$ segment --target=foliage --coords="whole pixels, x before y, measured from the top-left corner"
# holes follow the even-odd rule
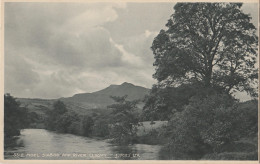
[[[109,135],[109,121],[105,119],[101,118],[98,118],[95,122],[93,128],[93,135],[99,137],[108,137]]]
[[[53,109],[53,114],[56,115],[61,115],[68,111],[66,107],[66,105],[61,101],[60,100],[56,101],[53,105],[54,111]]]
[[[91,136],[93,132],[94,121],[92,117],[87,115],[80,115],[75,112],[71,110],[68,110],[65,104],[61,101],[58,101],[53,104],[53,110],[48,111],[48,115],[46,123],[46,129],[56,131],[62,133],[68,133],[78,135],[87,136]]]
[[[126,98],[128,96],[118,97],[114,97],[110,96],[116,103],[109,106],[107,107],[113,109],[112,115],[112,123],[111,127],[110,136],[113,140],[113,142],[121,145],[126,144],[133,143],[136,138],[137,134],[137,128],[139,125],[138,114],[136,111],[137,108],[136,105],[139,101],[127,101]]]
[[[166,148],[173,155],[172,159],[198,159],[202,158],[205,154],[212,153],[218,153],[223,152],[223,148],[228,146],[232,144],[243,137],[249,137],[249,134],[257,135],[257,130],[254,128],[250,130],[249,125],[254,127],[257,126],[257,122],[253,115],[257,111],[255,107],[254,110],[250,111],[246,108],[241,107],[241,105],[235,101],[232,97],[227,94],[216,94],[203,99],[197,97],[193,97],[190,102],[185,108],[186,109],[181,112],[176,113],[170,121],[168,128],[168,132],[169,142]],[[243,128],[245,121],[248,125],[244,128]],[[252,119],[252,121],[246,121]]]
[[[257,135],[258,129],[258,101],[256,100],[253,100],[242,103],[240,103],[236,109],[236,121],[237,129],[239,129],[239,133],[238,131],[237,133],[240,138],[245,137],[254,137]]]
[[[64,118],[65,116],[64,117],[62,115],[68,111],[65,104],[61,101],[59,100],[55,102],[54,102],[53,106],[53,110],[48,111],[47,115],[48,115],[47,119],[46,120],[46,128],[49,130],[57,130],[57,126],[61,127],[61,124],[64,124],[64,121],[66,121],[66,118]],[[60,121],[64,120],[63,122],[58,125],[56,124],[59,119]],[[63,129],[59,130],[62,131],[66,131]]]
[[[55,130],[62,133],[68,133],[77,134],[76,128],[77,129],[80,127],[76,125],[79,125],[79,117],[75,112],[71,111],[69,112],[67,112],[57,117],[55,123],[54,121],[55,125]]]
[[[248,92],[255,97],[255,88],[257,80],[257,69],[255,66],[257,53],[258,39],[255,34],[256,29],[250,21],[251,17],[247,14],[244,14],[241,9],[242,3],[177,3],[174,8],[174,12],[166,25],[168,29],[162,30],[154,40],[151,48],[154,54],[156,70],[154,77],[163,86],[177,86],[181,84],[197,81],[201,82],[204,86],[217,88],[229,93],[236,90]]]
[[[20,130],[28,126],[30,122],[29,121],[27,118],[28,117],[28,113],[26,108],[20,106],[19,102],[16,101],[14,97],[13,97],[9,94],[5,94],[4,97],[4,138],[6,139],[20,134]]]
[[[163,88],[158,85],[154,85],[150,93],[145,99],[145,107],[144,105],[143,110],[142,117],[143,117],[147,120],[169,120],[174,113],[179,112],[183,110],[185,105],[188,105],[190,98],[195,96],[200,97],[204,97],[218,93],[221,93],[221,90],[217,90],[209,87],[207,88],[199,83],[195,83],[195,82],[191,84],[183,84],[177,87],[172,87],[168,86]]]
[[[81,119],[80,126],[81,124],[81,135],[86,136],[90,136],[92,134],[94,123],[94,119],[93,121],[92,117],[88,116],[83,116]]]
[[[157,80],[157,84],[153,86],[149,96],[146,97],[144,109],[142,115],[152,121],[165,119],[170,120],[168,125],[163,134],[168,140],[168,144],[163,148],[161,152],[169,152],[168,154],[162,153],[162,158],[171,159],[201,159],[206,154],[211,154],[214,159],[218,153],[220,159],[245,159],[252,159],[256,157],[255,153],[257,150],[253,151],[248,154],[243,152],[239,154],[232,152],[220,154],[228,150],[227,147],[231,147],[235,149],[240,144],[235,144],[243,138],[257,137],[257,104],[256,100],[244,103],[240,103],[231,96],[235,91],[245,91],[253,97],[256,97],[257,81],[258,76],[257,72],[256,63],[258,39],[255,26],[250,22],[251,16],[242,12],[242,3],[177,3],[174,7],[174,12],[166,25],[167,29],[161,31],[155,38],[151,47],[154,55],[156,71],[153,77]]]

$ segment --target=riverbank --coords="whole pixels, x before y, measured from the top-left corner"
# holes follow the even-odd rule
[[[4,140],[4,149],[9,149],[7,148],[18,146],[22,146],[22,144],[21,143],[17,143],[17,141],[19,138],[19,136],[12,136],[14,137],[6,138]]]
[[[167,125],[168,121],[152,121],[154,122],[148,121],[142,121],[144,122],[139,122],[140,126],[137,127],[137,135],[132,141],[132,142],[128,144],[140,144],[157,145],[161,145],[166,143],[166,139],[165,137],[160,135],[161,132],[163,127],[164,127]],[[98,136],[94,134],[91,134],[87,136],[82,135],[84,134],[76,133],[69,133],[57,131],[53,130],[53,132],[64,134],[72,134],[74,135],[87,137],[99,140],[105,140],[111,143],[112,143],[112,139],[109,137],[109,133],[108,132],[106,136]],[[40,126],[40,128],[35,128],[39,126],[33,126],[35,127],[30,127],[30,129],[41,129],[50,130],[43,126]],[[91,130],[94,131],[95,131],[95,129]]]

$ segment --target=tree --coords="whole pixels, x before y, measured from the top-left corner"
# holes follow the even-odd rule
[[[57,124],[57,120],[62,119],[64,120],[66,118],[62,118],[62,115],[66,113],[68,111],[65,104],[61,101],[59,100],[53,103],[53,109],[49,111],[48,110],[47,116],[48,114],[48,117],[45,124],[46,124],[47,129],[50,130],[57,130],[58,123],[57,125],[56,122]],[[66,117],[65,115],[64,117]]]
[[[158,85],[154,85],[151,90],[150,94],[146,96],[144,102],[145,102],[145,106],[143,107],[143,111],[142,115],[145,119],[146,120],[169,120],[175,112],[180,112],[184,109],[185,105],[188,105],[191,98],[195,97],[200,98],[204,98],[211,95],[223,93],[219,90],[214,88],[208,88],[204,86],[197,82],[194,82],[190,84],[182,84],[178,87],[174,87],[170,86],[162,87]]]
[[[4,135],[5,139],[9,139],[14,136],[19,135],[20,135],[20,130],[24,128],[29,125],[28,118],[28,113],[26,108],[22,107],[20,107],[20,103],[16,101],[16,99],[9,94],[5,94],[4,97]]]
[[[136,106],[139,101],[127,101],[126,98],[127,96],[120,97],[112,96],[111,97],[116,103],[109,106],[107,107],[113,109],[112,116],[112,127],[110,133],[111,137],[115,143],[122,145],[125,144],[133,143],[136,138],[137,134],[137,128],[139,125],[139,121],[138,114],[136,111],[137,107]]]
[[[66,105],[61,101],[59,100],[55,102],[54,101],[53,108],[54,108],[53,113],[56,115],[60,115],[66,113],[64,112],[68,112],[67,111]]]
[[[250,15],[243,13],[241,9],[242,3],[177,3],[174,7],[174,12],[166,25],[167,30],[162,30],[154,40],[151,48],[154,54],[156,71],[153,77],[158,80],[158,84],[163,87],[168,86],[178,86],[181,84],[193,83],[195,81],[199,82],[206,87],[212,87],[223,91],[227,93],[234,91],[246,91],[254,96],[257,80],[257,68],[255,67],[257,52],[258,38],[255,34],[256,30],[255,26],[250,21]]]
[[[96,118],[94,123],[93,130],[93,134],[94,136],[103,137],[108,137],[109,135],[109,122],[107,118],[102,118],[98,117],[100,118]]]
[[[55,130],[59,132],[66,133],[78,134],[79,132],[79,118],[78,114],[73,111],[68,111],[70,112],[66,112],[61,115],[57,115],[56,118],[56,120],[54,122],[55,126]]]
[[[94,119],[93,121],[92,117],[85,115],[86,116],[82,116],[80,126],[81,124],[81,134],[84,136],[90,136],[92,134],[94,123]]]

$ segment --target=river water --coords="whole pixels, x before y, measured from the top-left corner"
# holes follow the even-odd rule
[[[37,160],[41,159],[48,160],[65,160],[69,159],[86,160],[120,160],[124,159],[131,160],[154,160],[159,159],[159,153],[161,146],[157,145],[136,144],[132,145],[124,146],[116,146],[111,144],[104,140],[100,140],[86,137],[78,136],[70,134],[65,134],[57,133],[49,131],[42,129],[23,129],[19,137],[16,141],[18,146],[6,149],[4,154],[6,159],[33,159]]]

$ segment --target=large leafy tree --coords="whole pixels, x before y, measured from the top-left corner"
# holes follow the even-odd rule
[[[250,15],[243,13],[241,9],[242,3],[177,3],[174,7],[174,12],[166,25],[168,30],[161,30],[157,37],[153,40],[152,49],[154,54],[156,70],[154,77],[161,86],[178,86],[185,83],[199,82],[206,87],[212,87],[230,93],[237,90],[242,91],[246,91],[252,95],[255,93],[257,78],[256,58],[257,54],[258,39],[255,34],[256,30],[255,26],[250,21]]]
[[[111,97],[115,102],[116,103],[109,106],[108,107],[108,108],[113,109],[112,114],[112,125],[110,133],[110,137],[112,138],[114,143],[121,145],[132,143],[133,143],[136,138],[137,134],[137,128],[139,125],[139,120],[138,113],[136,112],[138,100],[131,101],[127,101],[126,99],[127,95],[122,97],[111,96]]]

